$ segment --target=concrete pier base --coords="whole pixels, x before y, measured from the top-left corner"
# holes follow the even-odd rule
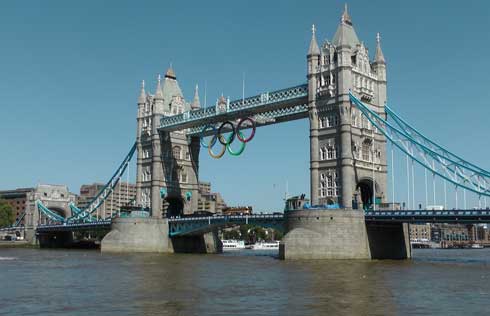
[[[173,247],[175,253],[208,253],[206,254],[221,253],[222,251],[222,244],[218,236],[217,230],[199,235],[195,235],[176,237],[171,238],[172,243]]]
[[[143,252],[166,253],[222,253],[222,244],[218,237],[217,230],[199,235],[194,235],[175,237],[169,238],[168,223],[167,219],[144,218],[115,218],[112,223],[111,230],[103,239],[101,243],[101,252]]]
[[[279,257],[286,260],[293,259],[404,259],[410,257],[410,245],[405,225],[401,224],[366,224],[363,212],[343,209],[331,210],[324,209],[322,210],[293,210],[285,213],[285,235],[280,245]]]
[[[279,255],[281,259],[369,259],[371,258],[363,212],[358,211],[336,210],[297,210],[285,212],[285,235],[280,245]]]
[[[143,252],[170,253],[174,252],[172,244],[168,235],[168,223],[166,219],[144,218],[115,218],[112,223],[111,230],[103,239],[101,243],[101,252]]]

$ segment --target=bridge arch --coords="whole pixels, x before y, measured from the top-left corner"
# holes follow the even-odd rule
[[[361,203],[359,206],[366,210],[372,207],[374,201],[373,200],[373,187],[376,191],[376,196],[379,191],[379,185],[370,177],[364,177],[357,182],[356,186],[356,190],[358,193],[358,197],[356,201]],[[373,186],[373,182],[375,185]]]
[[[59,215],[65,218],[71,217],[70,216],[70,212],[66,208],[58,206],[49,206],[49,209]]]
[[[183,214],[184,208],[184,199],[179,195],[170,195],[165,198],[165,201],[167,205],[167,217],[173,217],[180,216]]]

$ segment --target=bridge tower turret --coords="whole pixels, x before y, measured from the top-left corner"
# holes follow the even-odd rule
[[[196,90],[192,108],[190,103],[186,102],[177,81],[174,70],[170,67],[167,71],[163,80],[159,76],[154,96],[141,96],[145,93],[142,90],[138,103],[138,131],[137,135],[138,157],[137,182],[137,197],[138,205],[151,208],[152,217],[157,218],[168,216],[175,216],[185,213],[191,213],[197,209],[198,193],[199,137],[187,137],[185,131],[165,132],[158,131],[161,118],[167,116],[179,115],[199,106],[199,97]]]
[[[139,94],[137,105],[138,105],[137,124],[137,133],[136,137],[137,149],[137,167],[136,190],[136,205],[142,205],[141,196],[142,175],[143,161],[143,152],[141,140],[141,136],[143,124],[144,119],[147,112],[149,110],[147,106],[147,101],[145,89],[145,84],[144,79],[141,84],[140,95]]]
[[[318,127],[317,131],[310,129],[311,156],[319,155],[318,163],[311,162],[312,204],[327,204],[339,203],[345,209],[368,207],[372,205],[374,196],[379,200],[384,200],[386,184],[386,140],[383,135],[375,130],[365,117],[361,117],[360,112],[350,103],[349,92],[353,93],[380,114],[384,116],[384,104],[386,100],[386,70],[384,58],[378,36],[375,60],[370,62],[368,49],[358,38],[346,5],[335,34],[331,42],[327,41],[320,47],[319,65],[315,68],[310,66],[314,59],[308,55],[309,100],[315,99]],[[310,109],[310,121],[314,118]],[[317,83],[316,90],[311,88]],[[318,199],[314,198],[318,191]]]
[[[307,57],[307,68],[308,90],[308,101],[310,130],[310,184],[311,204],[314,205],[318,204],[319,188],[319,154],[318,131],[318,126],[319,122],[318,117],[318,109],[316,101],[317,89],[318,84],[317,83],[318,78],[317,76],[319,64],[320,52],[317,42],[315,24],[312,27],[312,36]]]

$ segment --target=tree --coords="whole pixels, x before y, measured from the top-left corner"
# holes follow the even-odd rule
[[[224,230],[226,231],[223,231],[223,237],[224,239],[239,240],[241,236],[240,237],[240,232],[236,230],[232,230],[228,231]]]
[[[15,218],[14,215],[13,210],[11,206],[7,201],[0,199],[0,227],[4,227],[9,226],[14,223]]]

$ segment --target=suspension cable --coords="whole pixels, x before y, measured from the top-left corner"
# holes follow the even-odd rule
[[[372,161],[372,167],[373,185],[373,192],[372,196],[373,202],[372,200],[373,205],[373,209],[375,212],[376,208],[376,193],[375,174],[375,159],[374,140],[374,129],[373,127],[372,134],[372,153],[371,157]]]
[[[455,186],[455,208],[458,209],[458,186]]]
[[[394,151],[393,144],[391,144],[391,153],[392,175],[392,207],[394,210],[395,196],[395,187],[394,180],[395,182],[394,171]]]
[[[447,209],[447,182],[445,178],[444,181],[444,209]]]
[[[425,187],[425,208],[427,208],[428,204],[428,192],[427,175],[427,170],[428,169],[424,168]]]
[[[466,198],[466,189],[463,189],[463,193],[464,207],[465,211],[467,209]]]
[[[433,179],[432,179],[433,181],[433,205],[436,205],[436,181],[435,172],[432,173]],[[433,158],[432,162],[433,166],[433,170],[435,170],[435,163]]]
[[[410,209],[410,180],[409,163],[409,156],[407,155],[406,154],[407,171],[407,209]]]
[[[413,209],[416,209],[415,200],[415,188],[414,167],[414,161],[412,158],[412,205]]]

